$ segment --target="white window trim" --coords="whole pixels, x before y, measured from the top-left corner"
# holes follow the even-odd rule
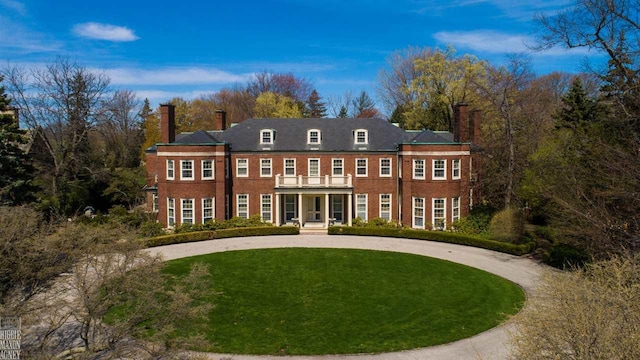
[[[202,160],[201,163],[201,176],[202,180],[213,180],[215,177],[215,169],[214,171],[215,165],[215,160]],[[204,166],[205,162],[210,162],[211,164],[211,176],[209,177],[205,177],[204,172],[205,170]]]
[[[432,162],[432,180],[447,180],[447,161],[443,159],[433,159]],[[435,165],[436,161],[441,161],[444,163],[443,176],[441,177],[436,177],[435,175],[436,169]]]
[[[260,144],[271,145],[274,143],[274,131],[270,129],[264,129],[260,131]],[[264,142],[264,134],[265,134],[268,133],[269,135],[269,142]]]
[[[166,179],[169,180],[175,180],[175,161],[173,160],[166,160]],[[170,177],[169,173],[170,169],[172,171],[172,175]],[[171,163],[171,167],[170,165]]]
[[[159,212],[159,198],[157,193],[152,193],[152,212],[156,213]]]
[[[356,194],[355,197],[356,202],[355,203],[356,217],[360,216],[358,214],[358,200],[360,196],[363,196],[364,198],[364,207],[365,205],[364,212],[364,218],[360,218],[364,221],[368,221],[368,194],[364,193],[366,194]]]
[[[356,158],[355,161],[356,177],[368,177],[368,158]],[[358,160],[364,160],[365,162],[365,174],[359,174],[358,171],[359,166],[358,165]]]
[[[379,176],[382,177],[391,177],[393,172],[392,171],[392,158],[380,158],[379,161]],[[383,166],[382,164],[383,160],[389,160],[389,174],[383,174],[382,171]]]
[[[195,203],[194,199],[190,198],[186,199],[181,199],[180,203],[181,207],[180,209],[181,211],[181,224],[185,224],[185,217],[184,215],[185,207],[184,205],[186,201],[191,201],[192,206],[191,209],[192,214],[191,219],[190,217],[191,221],[189,224],[195,224]]]
[[[273,163],[271,158],[261,158],[260,161],[260,177],[272,177],[273,172],[272,169],[272,163]],[[268,161],[268,168],[269,172],[268,175],[264,175],[263,172],[263,161]]]
[[[345,172],[344,165],[344,158],[332,158],[331,160],[332,172],[332,176],[344,176]],[[335,160],[339,160],[341,164],[340,167],[342,171],[342,174],[339,174],[339,175],[335,173],[335,168],[334,161],[337,161]]]
[[[432,198],[432,229],[436,230],[436,226],[435,209],[436,211],[435,204],[436,200],[442,200],[443,206],[444,206],[443,211],[443,228],[442,230],[446,229],[447,225],[446,212],[447,214],[447,203],[446,198]]]
[[[249,175],[249,162],[247,158],[239,158],[237,159],[236,160],[236,177],[248,177]],[[240,175],[239,171],[240,167],[240,162],[244,162],[246,165],[246,172],[244,175]]]
[[[425,178],[426,168],[425,170],[426,161],[423,159],[413,159],[412,177],[413,179],[424,180]],[[416,166],[417,162],[422,162],[422,176],[416,176]]]
[[[368,130],[364,129],[356,129],[354,132],[354,143],[357,144],[368,144]],[[364,141],[362,142],[358,141],[358,134],[359,132],[363,132],[364,134]]]
[[[171,228],[176,225],[176,215],[175,202],[175,198],[167,198],[167,225],[170,229]],[[173,210],[173,217],[170,216],[170,210]],[[173,225],[171,222],[171,218],[173,218]],[[171,207],[171,202],[173,202],[173,207]]]
[[[451,221],[454,222],[460,219],[460,197],[453,197],[451,200]],[[455,204],[455,200],[458,199],[458,205],[456,208]],[[459,210],[458,211],[458,215],[456,217],[455,213],[455,209]]]
[[[215,198],[213,197],[209,198],[202,198],[201,202],[201,206],[202,212],[201,211],[202,217],[202,222],[203,224],[208,220],[205,220],[205,200],[211,200],[212,204],[211,205],[212,216],[211,220],[215,220]]]
[[[297,172],[296,165],[296,159],[294,158],[285,158],[283,161],[283,170],[284,176],[289,176],[291,177],[296,176]],[[293,174],[288,174],[286,173],[287,165],[287,160],[292,160],[293,162]]]
[[[452,162],[452,178],[453,180],[457,180],[461,179],[461,160],[459,159],[453,159]],[[457,167],[458,173],[457,177],[455,174],[456,167],[455,166],[456,162],[458,166]]]
[[[239,209],[240,205],[240,201],[239,200],[241,196],[247,197],[246,198],[246,217],[248,220],[249,216],[249,195],[247,194],[236,194],[236,216],[241,218]]]
[[[307,144],[312,145],[318,145],[322,143],[322,132],[318,129],[309,129],[307,132]],[[317,132],[318,134],[318,141],[316,142],[311,142],[311,133],[313,132]]]
[[[319,158],[309,158],[308,161],[308,168],[307,175],[310,177],[320,177],[321,175],[321,159]],[[316,175],[311,175],[311,162],[313,161],[317,161],[318,165],[318,174]]]
[[[272,194],[261,194],[260,197],[261,201],[260,208],[260,213],[262,221],[270,223],[274,222],[273,221],[273,198]],[[264,209],[265,201],[264,203],[264,199],[265,195],[269,197],[269,220],[265,220],[264,217],[264,213],[265,213]]]
[[[379,197],[379,216],[380,218],[384,218],[382,214],[383,214],[382,207],[382,201],[383,195],[388,195],[389,199],[389,208],[388,212],[389,214],[389,218],[386,220],[391,221],[392,219],[392,194],[388,193],[389,194],[380,194]]]
[[[195,170],[194,161],[192,160],[180,160],[180,180],[186,180],[190,181],[195,179]],[[183,176],[183,167],[185,163],[190,163],[191,165],[191,177],[187,177]]]
[[[423,197],[412,197],[412,228],[424,229],[425,227],[425,207],[426,199]],[[416,222],[416,217],[415,212],[416,208],[415,204],[417,199],[422,199],[422,225],[417,227]]]

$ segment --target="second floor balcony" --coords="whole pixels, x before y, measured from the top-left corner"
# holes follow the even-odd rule
[[[352,177],[351,173],[346,176],[331,176],[327,175],[321,176],[304,176],[300,175],[296,176],[283,176],[277,173],[276,178],[275,187],[278,188],[352,188]]]

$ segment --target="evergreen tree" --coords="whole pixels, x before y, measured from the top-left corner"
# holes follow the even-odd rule
[[[347,107],[343,105],[343,106],[340,107],[340,110],[338,114],[338,118],[347,118],[348,116],[348,112]]]
[[[34,173],[34,169],[29,158],[24,149],[29,140],[26,135],[26,131],[19,129],[18,120],[11,114],[7,112],[10,101],[6,96],[4,92],[4,86],[0,86],[0,205],[18,205],[33,201],[35,188],[32,184],[32,178]],[[3,79],[0,75],[0,84]]]
[[[321,101],[321,98],[316,90],[313,90],[308,99],[307,104],[305,111],[305,117],[312,118],[322,118],[326,117],[326,108],[325,103]]]
[[[593,124],[598,116],[598,106],[595,100],[589,98],[585,90],[579,77],[576,77],[567,93],[562,97],[563,107],[560,111],[556,121],[556,129],[566,128],[574,130],[584,130],[589,124]]]

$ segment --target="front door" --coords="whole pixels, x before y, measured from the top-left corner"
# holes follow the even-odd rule
[[[332,201],[332,218],[334,218],[337,223],[343,223],[343,196],[341,195],[334,195],[331,197]]]
[[[296,204],[296,195],[285,195],[285,222],[289,223],[293,221],[292,219],[296,217],[296,213],[297,209]]]
[[[321,216],[321,196],[312,196],[308,198],[307,205],[307,221],[322,221]]]

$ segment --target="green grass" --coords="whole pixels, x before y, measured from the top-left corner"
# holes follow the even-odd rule
[[[203,332],[210,343],[209,347],[196,350],[243,354],[288,354],[292,355],[370,353],[395,351],[442,344],[468,337],[496,326],[520,309],[524,301],[523,291],[516,285],[504,279],[480,270],[446,261],[409,254],[361,250],[288,248],[224,252],[168,261],[165,273],[181,276],[185,275],[193,262],[205,262],[210,268],[213,286],[219,294],[208,297],[215,305],[208,322],[193,324],[177,333]]]

